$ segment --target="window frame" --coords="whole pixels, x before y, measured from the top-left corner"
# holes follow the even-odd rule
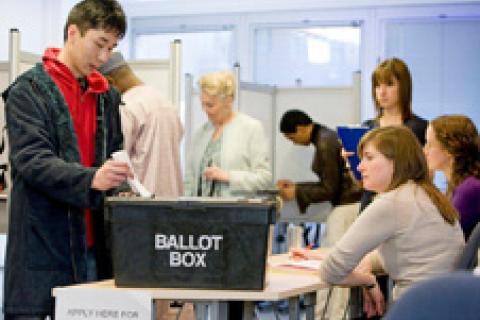
[[[324,20],[310,20],[306,19],[301,21],[283,22],[262,23],[258,23],[252,26],[251,36],[252,46],[252,55],[251,59],[252,63],[252,78],[253,82],[256,82],[258,78],[258,70],[256,66],[258,62],[257,57],[258,48],[256,45],[256,40],[257,32],[261,29],[302,29],[312,28],[333,27],[358,27],[360,34],[360,41],[358,50],[359,52],[359,70],[362,70],[363,56],[363,50],[364,22],[360,19],[330,20],[332,21]]]

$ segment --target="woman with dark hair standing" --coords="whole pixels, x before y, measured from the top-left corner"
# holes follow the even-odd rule
[[[453,205],[458,211],[460,215],[460,221],[466,240],[475,226],[480,220],[480,161],[479,152],[480,152],[478,131],[471,119],[462,115],[445,115],[432,120],[429,125],[426,132],[426,143],[424,149],[430,171],[433,172],[438,170],[443,172],[447,179],[447,195],[451,200]]]
[[[412,111],[411,103],[412,97],[412,79],[407,65],[401,60],[397,58],[391,58],[380,63],[372,74],[372,96],[375,103],[376,117],[365,121],[362,125],[372,128],[396,125],[403,125],[407,127],[411,130],[422,145],[425,145],[425,133],[428,123],[428,121],[415,115]],[[362,193],[360,212],[372,201],[374,193],[366,191]]]
[[[428,122],[413,113],[411,104],[412,98],[412,79],[407,65],[401,60],[397,58],[391,58],[380,63],[372,74],[372,96],[375,103],[376,117],[366,121],[362,124],[372,128],[377,127],[381,127],[389,125],[403,125],[409,128],[415,135],[422,145],[425,143],[425,132]]]

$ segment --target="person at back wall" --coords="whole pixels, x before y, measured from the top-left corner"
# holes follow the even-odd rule
[[[159,90],[141,81],[124,59],[120,52],[114,52],[107,63],[98,70],[104,74],[111,84],[121,92],[123,103],[120,107],[122,130],[124,138],[124,147],[130,158],[135,172],[146,189],[159,197],[177,197],[183,194],[183,186],[180,159],[180,145],[183,134],[183,128],[176,107],[164,98]]]
[[[208,118],[208,122],[202,125],[194,134],[186,167],[185,184],[185,195],[190,196],[202,196],[229,197],[233,196],[248,197],[255,196],[256,191],[270,187],[272,182],[271,166],[268,154],[268,146],[263,127],[260,121],[233,109],[233,103],[236,92],[236,83],[233,74],[228,71],[221,71],[204,74],[199,81],[202,107]],[[238,301],[230,301],[228,311],[228,320],[243,319],[243,304]]]
[[[208,122],[202,125],[194,134],[186,167],[185,182],[185,196],[217,196],[221,197],[236,196],[254,196],[256,191],[271,187],[272,177],[267,141],[263,127],[260,121],[233,109],[233,103],[235,96],[235,80],[232,73],[227,71],[207,73],[199,79],[199,86],[201,90],[202,107],[208,118]]]

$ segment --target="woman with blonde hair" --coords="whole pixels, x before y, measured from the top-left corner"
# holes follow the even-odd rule
[[[438,170],[444,173],[448,183],[447,188],[447,195],[451,200],[453,205],[458,211],[460,215],[460,222],[467,240],[475,225],[480,221],[480,156],[479,137],[477,129],[471,119],[462,115],[443,115],[431,121],[427,129],[426,136],[426,143],[424,150],[429,168],[433,172]]]
[[[209,121],[199,128],[193,138],[187,165],[184,184],[185,188],[185,194],[189,196],[253,196],[257,190],[271,187],[272,177],[267,143],[262,124],[257,120],[247,115],[233,110],[233,103],[235,95],[235,80],[231,72],[222,71],[207,74],[201,77],[199,84],[201,95],[202,107],[207,116]]]
[[[365,308],[367,316],[382,315],[385,309],[383,295],[372,272],[386,272],[394,281],[393,300],[397,299],[413,283],[452,270],[464,246],[463,236],[458,220],[457,213],[448,200],[431,182],[424,155],[418,141],[409,129],[399,126],[388,126],[372,130],[363,137],[359,145],[361,160],[359,167],[364,187],[378,194],[373,201],[357,219],[326,257],[314,250],[294,249],[292,255],[310,259],[324,259],[320,272],[321,277],[326,283],[356,286],[364,286]]]
[[[201,96],[202,107],[207,116],[209,121],[199,128],[194,135],[188,158],[184,183],[186,196],[208,196],[225,197],[234,196],[249,197],[254,196],[257,190],[269,188],[272,184],[272,177],[268,152],[268,147],[262,124],[257,120],[247,115],[233,110],[233,103],[235,95],[235,80],[231,72],[223,71],[204,74],[199,81]],[[228,320],[242,319],[243,309],[243,303],[232,301],[229,304]]]

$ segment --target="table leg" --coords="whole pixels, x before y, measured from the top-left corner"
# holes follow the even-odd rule
[[[315,313],[316,295],[316,291],[312,291],[314,292],[306,293],[304,296],[304,302],[305,308],[306,320],[314,320],[315,318]]]
[[[152,305],[151,314],[151,318],[152,320],[156,320],[157,317],[155,316],[157,315],[156,310],[157,304],[155,299],[152,299]]]
[[[289,319],[292,320],[296,320],[300,319],[300,313],[299,298],[300,297],[296,296],[288,299],[289,303]]]
[[[208,311],[209,316],[208,319],[211,320],[218,320],[227,319],[228,317],[228,302],[211,301],[208,305],[209,313]]]
[[[243,304],[243,320],[253,320],[255,304],[255,302],[251,301],[245,301]]]
[[[207,311],[208,303],[204,302],[195,302],[194,305],[195,319],[198,320],[207,320],[208,318],[208,317]]]

